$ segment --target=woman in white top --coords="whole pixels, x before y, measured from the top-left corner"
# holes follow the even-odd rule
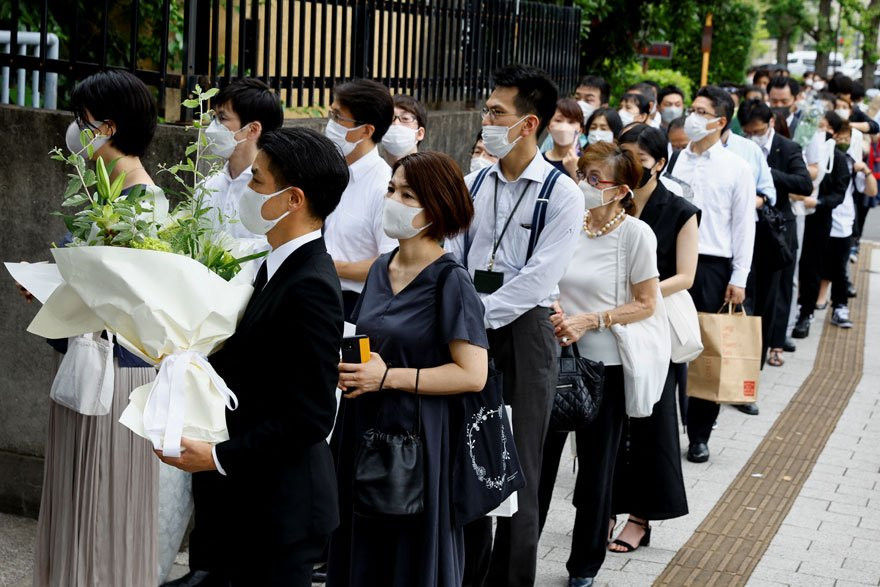
[[[656,258],[657,241],[650,227],[636,218],[633,191],[640,183],[643,171],[637,155],[614,144],[602,142],[590,146],[579,161],[578,177],[586,202],[583,230],[565,275],[559,284],[560,300],[551,319],[561,346],[577,344],[581,355],[605,364],[604,398],[597,417],[591,424],[576,432],[579,466],[573,501],[577,510],[572,537],[571,555],[567,563],[570,587],[589,586],[604,561],[609,533],[612,475],[625,416],[624,397],[624,376],[616,338],[609,328],[612,324],[630,324],[650,317],[654,311],[659,282]],[[545,444],[540,494],[542,528],[567,433],[549,432]],[[618,275],[618,266],[624,268],[625,275]]]

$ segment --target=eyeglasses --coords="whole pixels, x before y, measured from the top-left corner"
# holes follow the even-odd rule
[[[501,112],[493,108],[485,107],[481,109],[481,118],[487,118],[491,121],[495,121],[498,117],[507,116],[516,116],[516,113],[509,113]]]
[[[95,123],[91,123],[85,120],[78,116],[75,116],[75,121],[80,130],[84,130],[89,129],[93,131],[97,132],[100,126],[106,122],[104,121],[96,121]]]
[[[353,123],[360,124],[360,122],[354,119],[343,116],[339,112],[334,110],[330,110],[328,114],[328,118],[329,118],[335,122],[339,123],[341,121]]]
[[[708,118],[714,118],[717,116],[714,112],[710,112],[702,108],[692,108],[687,109],[686,114],[690,115],[695,113],[700,116]]]
[[[392,119],[392,123],[398,121],[402,124],[412,124],[417,122],[417,118],[413,115],[409,113],[405,113],[400,115],[395,115]]]
[[[578,181],[586,181],[590,186],[597,187],[602,184],[609,185],[616,185],[614,181],[609,181],[601,180],[599,175],[595,173],[587,174],[585,171],[579,170],[575,173]]]

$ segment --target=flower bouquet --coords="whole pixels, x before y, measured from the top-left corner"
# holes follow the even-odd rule
[[[254,243],[234,241],[212,221],[213,210],[206,205],[205,178],[219,168],[215,157],[206,154],[209,142],[203,130],[211,119],[205,103],[218,91],[197,89],[194,97],[183,104],[197,109],[194,141],[187,146],[184,161],[170,167],[160,166],[160,172],[169,173],[179,186],[179,203],[170,214],[167,197],[157,188],[137,186],[126,193],[122,174],[110,182],[111,167],[98,158],[95,171],[88,170],[81,154],[66,155],[56,148],[51,157],[74,167],[62,207],[78,209],[74,214],[61,213],[72,237],[66,247],[52,249],[60,283],[48,297],[27,331],[49,338],[64,338],[104,330],[114,333],[122,346],[159,369],[156,381],[134,390],[119,421],[169,456],[179,456],[181,436],[212,442],[227,440],[225,409],[235,409],[237,400],[206,359],[234,332],[253,290],[251,283],[256,270],[254,261],[266,252],[253,253]],[[45,283],[46,265],[16,266],[15,277],[28,289],[30,276]],[[82,148],[92,157],[90,129],[81,133]]]

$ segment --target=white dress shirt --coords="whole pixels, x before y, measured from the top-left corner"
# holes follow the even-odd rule
[[[773,182],[772,173],[766,159],[767,155],[763,151],[754,141],[731,132],[727,139],[726,148],[747,162],[752,171],[756,186],[756,193],[760,193],[767,197],[771,205],[776,205],[776,190]],[[768,141],[768,150],[770,145]]]
[[[335,261],[356,262],[374,258],[393,249],[398,245],[397,241],[386,236],[383,229],[383,218],[384,202],[391,176],[391,169],[375,148],[349,166],[350,178],[348,185],[343,193],[339,204],[332,214],[326,219],[324,236],[328,252]],[[362,292],[363,282],[341,279],[342,290],[347,291]]]
[[[534,206],[543,184],[553,168],[536,149],[535,156],[516,181],[507,181],[497,163],[490,168],[474,201],[475,214],[469,230],[470,248],[466,259],[464,233],[446,242],[446,246],[468,269],[472,276],[477,269],[487,270],[496,234],[500,235],[507,220],[521,194],[525,194],[496,253],[494,271],[504,273],[503,285],[492,294],[480,294],[485,308],[485,324],[488,329],[496,329],[506,325],[537,306],[549,306],[558,296],[558,284],[573,253],[577,235],[582,225],[585,205],[583,194],[571,178],[562,173],[549,196],[545,226],[531,258],[526,262]],[[471,186],[478,172],[465,177],[466,185]],[[496,185],[498,205],[495,211],[494,196]]]
[[[247,230],[240,221],[239,206],[241,195],[253,176],[250,165],[235,178],[232,178],[229,173],[229,167],[228,162],[222,170],[206,179],[204,184],[209,192],[205,204],[216,209],[211,215],[215,229],[223,229],[232,237],[242,239],[258,239],[265,244],[265,236],[254,234]],[[268,249],[267,245],[258,249]]]
[[[317,239],[321,238],[321,230],[316,230],[286,242],[277,248],[270,251],[265,262],[267,269],[267,283],[287,258],[295,251],[302,246]],[[217,457],[216,451],[216,447],[212,447],[212,454],[214,463],[218,472],[225,476],[226,472],[222,467]]]
[[[719,141],[700,155],[692,152],[692,144],[683,150],[673,170],[673,175],[689,184],[694,192],[694,203],[702,212],[699,230],[699,254],[733,259],[733,270],[730,283],[739,287],[745,287],[752,261],[755,231],[754,215],[756,190],[752,170],[744,160],[727,149]]]

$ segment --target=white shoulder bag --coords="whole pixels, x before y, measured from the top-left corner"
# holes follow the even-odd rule
[[[688,290],[681,290],[663,299],[665,304],[670,328],[671,340],[671,360],[675,363],[687,363],[693,360],[701,354],[703,350],[697,311]]]
[[[50,392],[50,399],[61,405],[86,416],[99,416],[109,414],[112,402],[114,385],[114,371],[112,334],[108,333],[111,340],[102,339],[99,332],[69,338],[67,351],[59,367]]]
[[[627,415],[631,417],[649,417],[652,413],[654,404],[660,399],[668,375],[671,352],[670,333],[665,304],[658,285],[654,314],[646,319],[625,325],[614,324],[610,327],[616,337],[624,375],[625,406]],[[627,251],[631,232],[636,227],[630,227],[618,240],[616,296],[617,304],[621,305],[632,300],[629,275],[629,267]]]

